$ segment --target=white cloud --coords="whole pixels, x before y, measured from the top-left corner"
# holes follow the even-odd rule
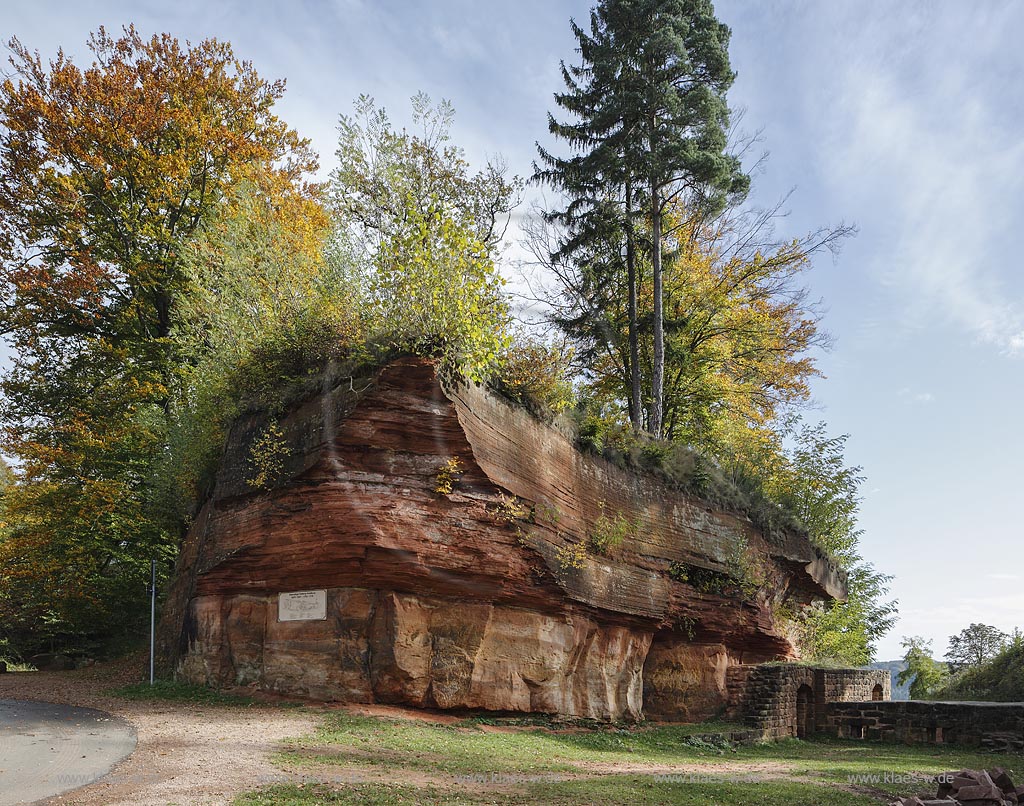
[[[904,387],[897,392],[899,397],[910,400],[914,402],[927,404],[933,402],[935,398],[934,394],[928,391],[920,392],[916,392],[909,387]]]
[[[927,81],[903,62],[893,34],[876,25],[872,30],[879,34],[878,51],[847,61],[836,77],[836,117],[824,124],[828,136],[820,152],[828,178],[845,194],[854,194],[869,218],[861,227],[887,231],[887,252],[876,256],[874,270],[882,284],[900,290],[906,301],[906,315],[916,321],[935,321],[958,328],[1008,354],[1024,352],[1024,309],[1013,297],[1021,290],[1013,287],[1017,262],[1007,234],[1014,231],[1013,212],[1024,192],[1024,142],[1004,120],[1010,84],[993,81],[983,89],[977,86],[978,74],[990,67],[984,62],[985,42],[966,55],[967,64],[943,50],[936,55],[924,52],[928,30],[918,42],[913,61]]]
[[[439,23],[435,23],[430,29],[431,38],[449,59],[456,61],[477,62],[486,58],[486,50],[482,40],[465,36],[464,32],[456,31]]]
[[[947,650],[945,645],[949,636],[957,633],[972,623],[980,623],[992,625],[1007,633],[1021,625],[1021,615],[1024,611],[1024,593],[1011,590],[1007,592],[980,597],[966,597],[950,599],[943,603],[932,603],[926,608],[910,608],[900,611],[901,622],[914,625],[907,628],[915,634],[922,634],[933,639],[933,648],[939,656]],[[1006,584],[1012,580],[1001,580]]]

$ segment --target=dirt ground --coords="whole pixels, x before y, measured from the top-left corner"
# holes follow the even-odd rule
[[[56,702],[102,709],[129,721],[137,729],[137,751],[116,766],[112,773],[98,782],[51,799],[46,804],[74,804],[78,806],[148,806],[228,804],[239,793],[273,781],[296,780],[271,763],[270,756],[281,739],[310,733],[319,722],[318,710],[255,706],[246,708],[201,706],[184,703],[127,701],[104,694],[107,689],[144,680],[144,663],[139,659],[68,672],[0,673],[0,698]]]
[[[394,771],[375,765],[354,763],[352,749],[346,751],[347,767],[341,774],[320,770],[308,777],[301,769],[283,769],[270,759],[282,740],[312,734],[326,712],[337,709],[370,716],[397,718],[454,724],[461,716],[381,705],[309,705],[299,708],[260,704],[247,707],[202,705],[164,701],[136,701],[110,696],[107,690],[146,679],[145,658],[136,658],[70,672],[0,673],[0,698],[45,701],[101,709],[127,720],[136,728],[138,744],[135,752],[97,782],[45,801],[49,804],[72,804],[79,806],[204,806],[230,804],[236,795],[269,783],[315,781],[339,783],[394,782]],[[764,781],[788,777],[789,765],[777,761],[735,762],[725,759],[707,759],[674,766],[641,761],[580,764],[580,771],[537,776],[545,780],[562,781],[595,774],[742,773]],[[424,786],[452,787],[451,777],[403,769],[401,783]],[[504,784],[486,785],[499,798]],[[481,726],[486,731],[504,731],[516,728]]]
[[[324,712],[341,709],[355,714],[455,724],[461,716],[381,705],[310,704],[302,708],[275,707],[272,703],[247,707],[226,707],[157,701],[150,702],[129,700],[108,695],[105,691],[146,679],[145,659],[135,658],[75,671],[0,674],[0,698],[53,702],[99,709],[124,718],[136,728],[138,744],[134,753],[97,782],[42,802],[72,806],[208,806],[230,804],[237,794],[276,782],[300,783],[308,778],[301,770],[285,770],[269,760],[281,740],[313,733]],[[389,772],[373,765],[351,765],[342,775],[320,771],[308,781],[342,783],[395,782]],[[421,786],[450,786],[450,779],[414,771],[404,771],[402,783]],[[482,730],[498,732],[511,729],[497,726],[483,726]],[[555,780],[567,780],[575,775],[548,776]]]

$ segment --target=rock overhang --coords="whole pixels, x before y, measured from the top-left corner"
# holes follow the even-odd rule
[[[791,657],[796,652],[774,617],[777,605],[845,596],[845,576],[807,537],[789,532],[766,539],[748,519],[681,493],[655,478],[630,472],[576,448],[564,433],[479,385],[441,383],[432,361],[405,357],[379,368],[327,379],[320,390],[287,409],[274,423],[288,449],[279,475],[261,490],[249,483],[251,448],[271,419],[258,411],[240,419],[232,430],[215,488],[184,544],[161,631],[162,656],[169,665],[231,650],[209,645],[232,623],[233,597],[261,597],[263,620],[272,619],[268,596],[305,588],[372,591],[372,596],[426,597],[438,635],[431,634],[432,652],[451,641],[443,635],[464,629],[436,614],[437,609],[486,606],[497,612],[528,611],[538,616],[530,631],[553,616],[580,645],[566,650],[566,660],[586,655],[598,665],[587,674],[608,676],[607,654],[583,649],[592,642],[646,655],[653,639],[660,657],[692,669],[681,657],[709,658],[706,686],[724,690],[724,663]],[[728,575],[737,545],[754,551],[765,572],[763,589],[749,596],[701,590],[672,578],[675,563]],[[599,517],[610,511],[641,527],[612,557],[588,551],[573,568],[565,568],[564,552],[587,542]],[[573,701],[580,712],[637,715],[643,680],[633,659],[628,680],[602,684],[605,691],[625,689],[611,704]],[[437,473],[452,459],[459,463],[459,477],[450,495],[437,492]],[[495,512],[504,501],[517,501],[529,515],[506,523]],[[208,677],[215,682],[238,674],[229,657]],[[197,603],[205,602],[206,645],[197,636]],[[363,691],[373,691],[372,668],[366,664]],[[632,637],[624,644],[607,630],[623,630]],[[494,675],[487,664],[469,675]],[[366,637],[363,653],[380,652]]]

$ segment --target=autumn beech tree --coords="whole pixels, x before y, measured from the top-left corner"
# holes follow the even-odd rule
[[[216,218],[232,188],[243,179],[264,197],[312,198],[316,189],[303,184],[303,175],[317,167],[310,146],[273,113],[285,83],[266,81],[226,43],[211,39],[193,45],[164,34],[145,38],[130,26],[118,37],[101,28],[89,40],[93,63],[81,68],[61,51],[48,63],[17,40],[9,42],[11,70],[0,86],[0,325],[14,358],[2,382],[3,453],[16,459],[18,481],[5,498],[4,531],[0,538],[0,623],[23,625],[37,637],[72,635],[128,620],[144,591],[150,556],[170,557],[184,524],[180,514],[160,505],[158,461],[167,455],[168,421],[183,355],[175,335],[180,306],[196,277],[185,260],[195,235]],[[274,209],[304,209],[304,205],[274,204]]]
[[[102,28],[88,42],[96,60],[81,70],[62,52],[47,66],[16,39],[11,40],[13,75],[0,86],[0,126],[4,132],[0,158],[0,225],[5,302],[3,325],[19,342],[79,335],[134,342],[166,338],[171,330],[175,295],[181,286],[180,247],[216,208],[228,183],[252,169],[280,171],[294,179],[317,166],[308,144],[274,115],[271,108],[284,92],[284,81],[265,82],[249,63],[236,59],[229,44],[210,39],[190,47],[163,33],[146,40],[131,26],[117,39]]]

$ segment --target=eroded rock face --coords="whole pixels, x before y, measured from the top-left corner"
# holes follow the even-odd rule
[[[235,424],[216,487],[184,543],[161,626],[160,649],[164,664],[190,679],[218,683],[255,683],[281,692],[333,700],[394,702],[433,707],[548,712],[607,719],[638,718],[643,710],[668,718],[700,718],[715,712],[725,701],[725,671],[730,665],[793,656],[793,647],[772,619],[777,606],[843,594],[843,579],[833,565],[798,534],[770,544],[747,521],[578,451],[562,433],[477,386],[444,391],[431,362],[412,358],[395,361],[370,377],[338,379],[277,422],[285,443],[284,468],[268,490],[252,487],[251,445],[266,431],[267,417],[258,414]],[[670,578],[669,568],[679,563],[721,574],[734,572],[737,550],[755,559],[763,584],[757,594],[719,593]],[[567,553],[594,534],[603,512],[640,524],[636,534],[608,557],[577,550],[571,563]],[[326,590],[327,618],[316,621],[278,621],[280,592]],[[439,470],[453,458],[461,466],[449,495],[437,492]]]
[[[725,644],[695,644],[683,636],[669,634],[655,638],[645,662],[645,711],[647,716],[667,721],[697,721],[717,711],[727,698],[726,671],[729,666],[739,662],[739,653],[730,651]]]
[[[652,634],[619,626],[603,626],[581,613],[548,614],[524,609],[357,588],[328,589],[328,617],[324,620],[279,622],[275,596],[199,596],[191,601],[189,618],[195,629],[179,670],[189,680],[214,684],[260,682],[267,689],[328,700],[395,703],[434,708],[471,708],[571,714],[597,719],[640,718],[643,699],[643,666]]]

